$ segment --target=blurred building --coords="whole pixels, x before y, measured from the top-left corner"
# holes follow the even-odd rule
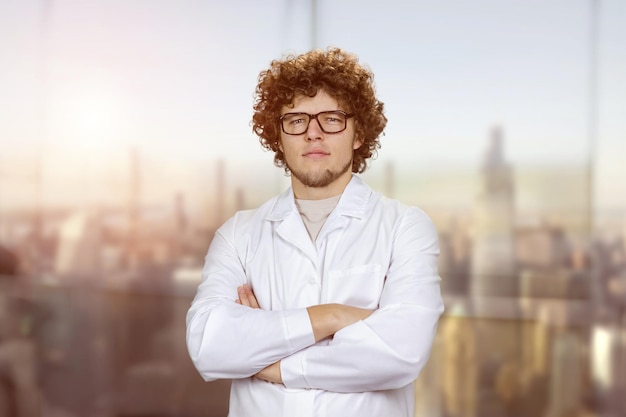
[[[80,277],[93,279],[100,269],[101,239],[101,234],[102,228],[100,222],[100,216],[96,212],[78,211],[69,216],[61,225],[58,232],[58,243],[54,266],[54,271],[58,276],[69,277]]]
[[[505,161],[502,129],[496,126],[490,133],[490,142],[481,169],[481,176],[472,225],[472,242],[470,284],[470,314],[474,319],[471,326],[472,338],[475,342],[474,351],[475,381],[473,404],[475,408],[468,414],[482,417],[506,415],[507,409],[517,399],[518,391],[511,387],[517,386],[517,375],[510,370],[519,368],[521,324],[517,305],[518,282],[515,246],[515,228],[514,189],[512,167]],[[467,392],[459,395],[471,395]]]
[[[611,417],[626,414],[626,399],[624,395],[626,391],[626,246],[622,237],[618,236],[594,242],[592,249],[592,258],[593,284],[591,292],[594,310],[593,324],[590,331],[590,341],[591,369],[594,391],[594,403],[598,411],[598,415],[604,417]]]
[[[444,415],[448,417],[478,417],[478,393],[479,389],[478,382],[479,374],[478,370],[479,362],[477,351],[476,331],[474,327],[474,322],[461,302],[447,307],[451,309],[442,320],[437,337],[438,344],[433,348],[438,352],[441,370],[440,389],[443,395],[443,400]]]
[[[579,228],[565,229],[572,221],[561,223],[550,218],[532,217],[534,222],[517,218],[514,180],[511,166],[505,161],[501,128],[494,128],[490,133],[489,147],[481,168],[478,194],[471,224],[449,221],[440,236],[442,288],[447,308],[438,335],[444,341],[436,347],[441,349],[441,387],[443,398],[442,416],[516,417],[529,416],[558,417],[585,415],[590,407],[588,400],[594,392],[587,347],[590,329],[595,321],[591,301],[589,250],[581,242]],[[624,259],[612,248],[598,246],[596,257],[603,257],[602,265],[612,265],[607,259]],[[605,291],[598,291],[599,296],[611,301],[617,299],[607,292],[608,285],[599,284]],[[606,361],[599,361],[597,373],[607,379]],[[622,386],[612,375],[611,382],[604,384],[614,390]],[[624,268],[613,267],[610,272],[606,267],[601,273],[607,277]],[[604,334],[601,339],[618,340],[616,334],[611,338]],[[617,366],[618,354],[614,353],[613,367]],[[606,278],[606,282],[615,282],[614,278]]]
[[[449,225],[448,229],[439,233],[440,254],[439,261],[439,269],[440,275],[444,278],[441,283],[441,289],[443,293],[459,295],[468,295],[470,284],[472,245],[466,225],[461,223],[456,217],[452,217],[449,221]]]
[[[481,298],[487,296],[513,297],[517,296],[517,276],[514,231],[515,221],[514,198],[514,186],[511,166],[505,161],[503,149],[503,134],[501,128],[496,127],[491,131],[490,144],[482,165],[481,176],[474,214],[472,235],[471,292],[475,302],[480,303]]]
[[[569,265],[571,250],[571,246],[563,229],[545,224],[540,224],[533,227],[520,227],[516,228],[515,236],[516,262],[520,269],[528,268],[539,269],[550,269],[556,267],[560,267]]]
[[[0,245],[0,275],[14,275],[17,273],[18,267],[19,262],[17,256],[11,251]]]
[[[620,416],[626,414],[626,400],[624,396],[626,389],[626,314],[622,311],[621,323],[607,324],[597,324],[593,326],[591,333],[591,369],[594,386],[595,404],[599,416],[606,417]]]
[[[41,412],[42,395],[39,385],[37,350],[37,345],[33,335],[37,327],[41,324],[45,315],[42,309],[31,300],[21,281],[23,277],[16,275],[18,260],[15,255],[0,246],[0,416],[15,417],[39,417]]]

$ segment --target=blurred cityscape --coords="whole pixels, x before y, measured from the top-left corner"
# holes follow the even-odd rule
[[[191,217],[183,194],[173,195],[170,207],[147,207],[142,201],[141,153],[133,151],[129,160],[129,199],[123,206],[92,209],[18,210],[3,213],[0,224],[0,417],[227,416],[229,381],[203,382],[191,364],[185,347],[185,315],[200,279],[203,258],[216,228],[236,210],[247,208],[243,191],[227,190],[227,164],[220,160],[214,166],[215,200],[204,221]],[[476,176],[472,210],[442,210],[426,208],[440,231],[442,289],[446,306],[429,363],[416,382],[416,417],[626,416],[626,212],[605,216],[586,210],[523,212],[519,207],[516,168],[506,161],[504,132],[497,126],[486,136],[484,156]],[[386,194],[399,194],[399,179],[390,163],[377,183]],[[559,168],[542,173],[543,182],[553,178],[559,184]],[[580,167],[577,178],[585,180],[587,167]],[[234,199],[232,207],[224,201]]]

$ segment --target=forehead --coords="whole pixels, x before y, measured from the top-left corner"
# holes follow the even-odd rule
[[[320,89],[315,96],[311,97],[303,94],[296,94],[290,106],[284,106],[282,111],[289,111],[293,112],[295,111],[310,112],[308,113],[330,110],[344,110],[338,101],[324,90]]]

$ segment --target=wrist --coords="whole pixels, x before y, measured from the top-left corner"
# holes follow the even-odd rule
[[[369,310],[341,304],[323,304],[309,307],[307,309],[316,342],[331,336],[341,329],[366,318],[373,312]]]
[[[323,304],[309,307],[307,309],[316,342],[331,336],[340,328],[340,316],[339,311],[340,305],[336,304]]]

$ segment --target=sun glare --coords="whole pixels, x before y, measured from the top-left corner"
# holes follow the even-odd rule
[[[75,105],[78,109],[77,116],[77,121],[78,129],[84,133],[89,134],[98,134],[111,128],[116,124],[114,120],[116,116],[114,107],[110,97],[106,97],[95,95],[77,98]]]
[[[74,147],[78,145],[92,149],[105,147],[118,142],[122,136],[122,108],[124,103],[121,95],[116,88],[112,88],[111,83],[100,79],[87,79],[58,86],[50,98],[51,134],[61,143]]]

